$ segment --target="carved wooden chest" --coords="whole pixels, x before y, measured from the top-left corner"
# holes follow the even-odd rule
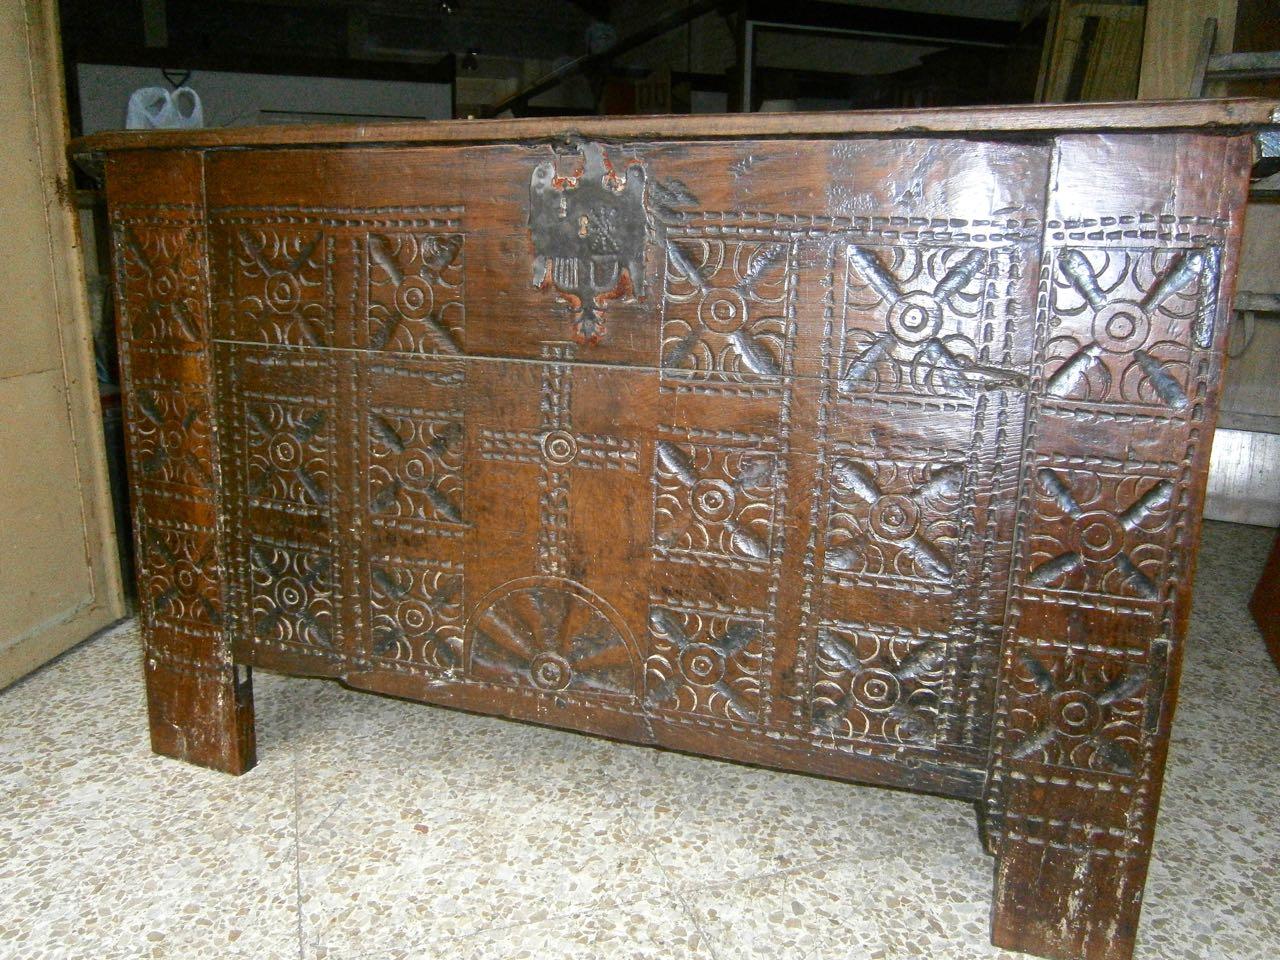
[[[1273,119],[1271,103],[1223,102],[844,115],[482,122],[101,136],[76,147],[104,168],[113,238],[152,738],[156,751],[236,773],[254,763],[250,667],[334,677],[359,688],[723,757],[976,800],[997,866],[992,933],[997,944],[1054,957],[1127,958],[1133,947],[1176,691],[1254,132]]]

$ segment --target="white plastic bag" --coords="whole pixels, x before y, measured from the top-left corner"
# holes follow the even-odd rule
[[[203,111],[200,97],[191,87],[182,86],[170,91],[161,87],[146,87],[133,91],[128,102],[126,125],[128,129],[196,128],[203,127]]]

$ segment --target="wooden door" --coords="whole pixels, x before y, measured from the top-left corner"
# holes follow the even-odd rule
[[[5,294],[0,317],[0,555],[0,687],[5,686],[124,614],[113,532],[80,255],[68,196],[67,135],[55,5],[49,0],[0,0],[0,126],[7,134],[0,141],[0,232],[10,241],[0,262],[0,288]]]

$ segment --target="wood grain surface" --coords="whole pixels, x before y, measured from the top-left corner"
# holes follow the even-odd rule
[[[468,143],[555,139],[574,134],[588,138],[646,141],[672,139],[699,140],[764,137],[840,137],[921,133],[947,134],[1088,131],[1123,131],[1143,129],[1228,128],[1247,130],[1277,123],[1277,102],[1258,98],[1227,98],[1212,100],[1150,100],[1143,102],[952,107],[928,109],[837,112],[541,118],[240,127],[174,131],[108,131],[74,141],[71,153],[79,155],[128,149],[305,146],[361,144]]]

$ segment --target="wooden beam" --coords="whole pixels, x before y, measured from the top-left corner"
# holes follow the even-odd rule
[[[848,33],[876,37],[928,42],[943,45],[1007,46],[1015,40],[1021,28],[1018,22],[984,18],[921,13],[875,7],[857,6],[814,0],[753,0],[746,5],[749,20],[776,26]]]
[[[378,143],[411,144],[478,143],[533,140],[549,141],[571,136],[608,139],[655,140],[808,137],[918,136],[927,133],[966,135],[1001,133],[1178,129],[1212,127],[1219,133],[1254,131],[1280,123],[1280,101],[1251,98],[1213,100],[1102,104],[975,106],[930,109],[833,112],[566,118],[564,124],[519,119],[268,126],[185,130],[107,131],[77,140],[70,146],[75,155],[91,165],[94,153],[115,149],[235,148],[263,144],[278,148],[357,145]]]
[[[532,98],[557,86],[570,77],[602,67],[616,58],[705,14],[736,5],[730,0],[700,0],[682,9],[673,12],[628,36],[607,51],[581,56],[546,74],[529,85],[486,109],[483,116],[491,118],[509,109],[514,110]]]

